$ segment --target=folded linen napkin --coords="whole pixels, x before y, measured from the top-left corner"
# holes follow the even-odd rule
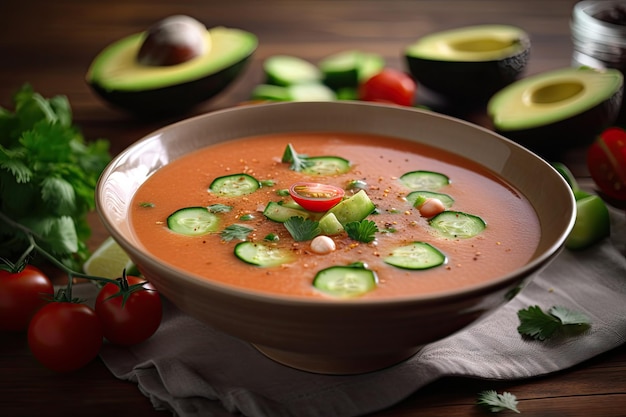
[[[425,385],[444,376],[460,376],[500,380],[533,377],[565,369],[626,342],[626,260],[624,253],[626,238],[626,217],[623,211],[612,210],[612,237],[590,249],[577,252],[564,251],[512,300],[487,317],[455,334],[426,346],[412,358],[386,369],[361,375],[343,376],[320,375],[296,370],[276,363],[261,354],[247,343],[224,334],[184,314],[171,305],[166,303],[163,322],[156,334],[146,342],[130,348],[122,348],[107,344],[101,350],[101,359],[116,377],[136,383],[157,409],[169,409],[177,416],[228,416],[234,414],[249,416],[297,416],[301,417],[356,416],[374,412],[394,405]],[[578,336],[542,342],[523,339],[516,330],[519,323],[517,311],[536,304],[545,310],[556,305],[585,313],[593,323],[588,331]]]

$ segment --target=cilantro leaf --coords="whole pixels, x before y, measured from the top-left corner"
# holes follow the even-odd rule
[[[284,223],[284,225],[291,235],[295,241],[304,241],[311,240],[321,233],[321,230],[319,226],[319,222],[308,219],[298,216],[294,216],[287,219]]]
[[[517,407],[518,402],[516,396],[508,392],[503,392],[502,394],[498,394],[495,390],[487,390],[480,393],[479,392],[477,404],[488,408],[492,412],[498,412],[506,410],[512,411],[516,413],[520,413]]]
[[[209,206],[206,208],[212,213],[224,213],[229,212],[231,211],[233,207],[231,206],[217,203]]]
[[[290,163],[290,169],[294,171],[299,172],[313,165],[312,161],[307,160],[307,156],[303,154],[298,154],[293,147],[292,144],[288,144],[285,149],[281,161],[284,163]]]
[[[361,221],[356,221],[347,223],[344,228],[351,239],[362,242],[369,243],[375,239],[375,233],[379,231],[378,227],[377,227],[375,222],[365,219]]]
[[[579,325],[585,328],[589,325],[589,319],[582,313],[571,311],[563,307],[553,307],[546,313],[538,306],[531,306],[526,309],[522,309],[518,311],[518,317],[520,321],[518,328],[519,333],[537,340],[543,341],[552,337],[558,332],[564,330],[568,326],[575,325]]]
[[[246,240],[248,236],[254,229],[250,227],[238,224],[234,224],[229,226],[222,230],[220,234],[221,238],[225,241],[238,240]]]

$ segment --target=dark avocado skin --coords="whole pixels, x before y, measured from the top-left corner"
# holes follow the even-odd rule
[[[622,99],[623,89],[619,89],[612,97],[582,113],[549,125],[541,126],[522,130],[508,131],[495,130],[501,135],[518,143],[547,160],[554,160],[562,156],[570,150],[587,146],[595,140],[596,135],[614,123],[619,115]]]
[[[416,81],[425,87],[449,99],[465,102],[485,102],[497,91],[517,80],[525,70],[530,56],[530,48],[528,47],[516,55],[496,61],[467,62],[463,61],[440,61],[425,59],[409,55],[405,56],[406,61],[409,71]]]
[[[116,107],[128,111],[141,118],[148,119],[169,116],[176,116],[189,112],[192,108],[223,91],[245,68],[250,60],[252,54],[222,70],[209,74],[202,78],[156,89],[137,91],[108,91],[91,82],[90,87],[105,100]]]

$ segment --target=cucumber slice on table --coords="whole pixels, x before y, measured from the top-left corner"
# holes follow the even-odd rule
[[[245,241],[237,244],[234,249],[235,256],[244,262],[261,267],[268,267],[277,266],[286,263],[292,262],[295,258],[292,252],[285,248],[281,248],[268,244]]]
[[[449,177],[441,173],[423,170],[419,170],[406,173],[400,177],[400,181],[407,187],[413,190],[436,191],[444,187],[450,183]]]
[[[337,99],[336,93],[326,85],[319,83],[309,83],[305,84],[296,84],[288,86],[283,86],[268,84],[261,84],[256,86],[251,93],[251,100],[257,100],[280,101],[332,101]]]
[[[320,61],[318,65],[323,74],[323,79],[325,84],[336,90],[344,88],[356,88],[361,83],[382,70],[385,64],[384,58],[380,55],[372,53],[367,53],[356,50],[347,50],[328,56]]]
[[[260,182],[248,174],[240,173],[236,174],[219,177],[213,180],[209,187],[211,191],[217,194],[229,197],[235,197],[250,194],[259,189],[261,185]]]
[[[316,157],[306,157],[307,165],[302,170],[302,172],[314,175],[320,175],[324,176],[342,174],[348,172],[351,166],[350,161],[344,158],[333,156],[320,156]]]
[[[484,220],[477,216],[470,214],[457,211],[444,211],[431,219],[429,223],[440,236],[450,238],[457,238],[461,239],[470,238],[479,234],[486,228],[486,224]]]
[[[350,265],[346,266],[333,266],[322,270],[317,273],[313,281],[313,286],[324,293],[337,297],[347,298],[360,296],[376,288],[377,284],[377,278],[374,272],[361,266],[355,266]]]
[[[177,233],[189,236],[198,236],[203,235],[217,231],[219,224],[219,218],[216,214],[211,212],[207,207],[187,207],[178,210],[171,214],[167,219],[167,225],[170,230]]]
[[[298,57],[287,55],[276,55],[268,58],[264,61],[263,66],[267,83],[282,86],[288,86],[297,84],[316,83],[321,83],[322,79],[322,73],[318,67],[308,61]]]
[[[427,269],[442,265],[446,262],[446,256],[436,248],[428,243],[424,242],[413,242],[411,244],[394,249],[389,256],[384,259],[385,263],[404,269],[419,270]]]

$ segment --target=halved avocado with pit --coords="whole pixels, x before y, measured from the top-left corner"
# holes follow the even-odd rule
[[[243,30],[223,27],[215,27],[206,30],[206,39],[210,46],[205,53],[188,61],[174,65],[147,65],[140,63],[137,56],[148,32],[143,32],[131,35],[111,44],[96,56],[87,72],[86,81],[102,98],[116,106],[142,116],[150,116],[179,114],[216,95],[229,85],[241,72],[256,49],[258,41],[256,36]]]
[[[518,79],[524,71],[528,63],[530,51],[530,39],[525,31],[517,27],[506,25],[478,25],[443,31],[424,36],[406,48],[405,56],[409,71],[416,80],[425,87],[447,98],[469,102],[484,102],[495,92]]]
[[[599,132],[615,122],[620,110],[623,91],[623,76],[620,71],[611,69],[599,70],[586,67],[576,68],[568,67],[539,74],[520,80],[504,88],[493,96],[488,102],[487,111],[496,131],[545,157],[555,157],[567,150],[589,144]]]

